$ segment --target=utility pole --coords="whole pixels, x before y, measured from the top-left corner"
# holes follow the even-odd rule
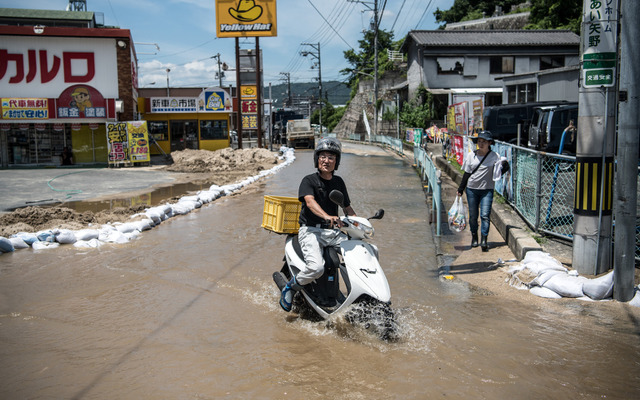
[[[217,76],[219,80],[219,87],[222,88],[222,79],[224,76],[224,72],[222,72],[221,62],[220,57],[220,53],[217,53],[217,54],[211,57],[212,58],[217,58],[218,70]]]
[[[580,274],[596,275],[608,271],[611,265],[612,243],[613,164],[615,138],[616,82],[617,38],[618,14],[617,0],[609,4],[587,0],[583,0],[582,59],[579,94],[578,129],[576,155],[576,178],[574,208],[573,265]]]
[[[284,76],[287,82],[287,86],[288,102],[289,107],[291,107],[293,102],[292,98],[291,87],[290,77],[290,73],[282,72],[279,73]]]
[[[311,46],[317,52],[307,51],[302,51],[301,55],[305,56],[310,55],[314,57],[318,60],[318,72],[319,74],[318,79],[319,83],[318,90],[319,95],[318,96],[318,100],[320,103],[319,119],[320,125],[320,132],[322,135],[322,88],[321,65],[321,56],[320,43],[318,42],[317,44],[307,43],[301,43],[304,45]]]
[[[377,135],[378,131],[377,129],[378,115],[378,46],[378,34],[379,28],[378,11],[378,7],[377,0],[370,1],[356,0],[346,0],[352,2],[357,2],[365,5],[368,9],[373,11],[374,16],[373,20],[374,40],[374,135]]]
[[[640,124],[640,109],[638,77],[639,72],[637,56],[640,47],[637,40],[640,35],[640,28],[636,19],[640,12],[640,5],[637,0],[621,0],[620,15],[620,64],[618,138],[615,201],[615,222],[616,220],[614,259],[614,300],[626,302],[634,297],[634,280],[636,237],[637,172]]]

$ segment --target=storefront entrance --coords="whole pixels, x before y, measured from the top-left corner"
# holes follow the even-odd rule
[[[175,120],[170,122],[170,131],[171,151],[175,151],[187,149],[199,149],[198,136],[198,120]]]

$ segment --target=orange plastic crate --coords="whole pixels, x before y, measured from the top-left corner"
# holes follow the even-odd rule
[[[277,233],[297,233],[299,228],[299,218],[301,207],[301,203],[296,197],[270,196],[266,195],[264,198],[264,209],[263,214],[262,227]]]

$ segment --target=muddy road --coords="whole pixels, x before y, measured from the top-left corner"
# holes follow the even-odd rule
[[[640,398],[640,346],[638,322],[632,312],[611,314],[594,304],[577,301],[532,303],[507,300],[497,294],[469,287],[459,280],[452,282],[438,280],[435,250],[421,183],[412,168],[399,158],[381,154],[380,150],[348,145],[354,153],[344,154],[338,173],[345,178],[357,214],[369,217],[379,208],[385,208],[385,218],[374,223],[381,262],[389,281],[402,335],[398,343],[387,343],[338,321],[331,325],[302,319],[279,309],[277,290],[270,275],[281,266],[284,237],[261,229],[263,194],[295,196],[301,177],[313,171],[312,152],[298,151],[293,165],[235,195],[222,198],[196,211],[167,221],[128,244],[81,251],[69,245],[46,251],[25,250],[0,256],[0,399],[239,399],[416,399],[442,397],[453,399],[539,399],[543,398],[622,399]]]

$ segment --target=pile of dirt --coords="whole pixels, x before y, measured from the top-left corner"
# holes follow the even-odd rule
[[[166,167],[167,170],[177,172],[194,172],[201,173],[208,172],[213,173],[239,171],[249,171],[253,172],[246,176],[253,176],[265,169],[270,169],[279,162],[278,155],[266,149],[257,148],[232,150],[230,147],[213,152],[205,150],[186,150],[170,153],[174,163]]]
[[[175,183],[199,183],[206,182],[220,186],[241,181],[248,177],[255,176],[262,170],[270,169],[282,161],[279,157],[279,153],[260,148],[234,150],[229,147],[218,151],[196,150],[175,151],[170,154],[174,163],[160,168],[176,173]],[[75,230],[110,223],[131,221],[131,216],[143,211],[146,207],[141,205],[130,207],[121,207],[95,212],[90,211],[78,212],[62,205],[50,207],[30,207],[22,208],[0,216],[0,236],[8,237],[19,232],[27,232],[34,233],[39,231],[58,228]],[[178,198],[165,199],[170,203],[176,202]],[[114,194],[112,198],[121,198],[124,194]]]

